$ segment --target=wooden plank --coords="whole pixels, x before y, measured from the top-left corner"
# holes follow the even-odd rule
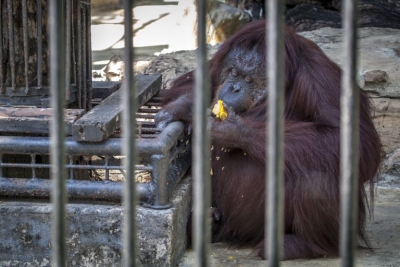
[[[51,108],[23,107],[0,107],[0,133],[15,134],[49,134],[50,123],[51,117],[53,112]],[[80,109],[65,109],[65,121],[67,125],[66,130],[68,135],[72,135],[72,124],[84,114],[86,110]]]
[[[39,88],[35,87],[30,87],[27,92],[25,87],[17,87],[14,92],[11,87],[6,87],[4,94],[0,94],[0,105],[7,106],[15,106],[19,105],[30,106],[39,106],[45,108],[50,108],[48,99],[50,95],[50,86],[44,86]],[[73,103],[76,99],[76,94],[77,90],[76,86],[72,85],[70,87],[70,101],[67,103]]]
[[[92,91],[93,89],[92,98],[95,99],[102,99],[106,98],[116,91],[121,87],[121,82],[105,81],[92,81]]]
[[[104,140],[111,136],[120,125],[120,117],[122,110],[121,100],[122,94],[122,90],[118,90],[111,95],[73,124],[72,128],[74,140],[78,141],[99,142]],[[138,95],[137,95],[139,107],[146,103],[150,98],[160,90],[161,86],[161,74],[152,74],[150,75],[137,75],[135,83],[138,89]]]

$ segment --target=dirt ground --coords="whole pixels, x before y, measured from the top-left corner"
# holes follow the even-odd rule
[[[390,267],[400,266],[400,188],[378,187],[376,191],[376,196],[373,217],[367,222],[367,233],[374,250],[362,249],[357,251],[356,262],[356,266],[392,266]],[[210,262],[213,267],[234,266],[266,266],[266,262],[261,260],[251,249],[240,249],[230,248],[228,244],[221,243],[212,244]],[[294,260],[282,262],[281,266],[286,267],[309,267],[316,266],[325,267],[340,266],[341,262],[339,258],[321,258],[323,259],[301,260]],[[188,250],[178,267],[187,267],[194,266],[194,251],[189,251]]]

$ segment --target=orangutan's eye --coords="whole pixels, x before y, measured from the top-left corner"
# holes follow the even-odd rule
[[[232,76],[237,77],[238,75],[238,73],[236,69],[234,68],[232,68],[231,71]]]
[[[251,83],[253,82],[253,78],[251,76],[247,75],[245,78],[245,81],[250,84]]]

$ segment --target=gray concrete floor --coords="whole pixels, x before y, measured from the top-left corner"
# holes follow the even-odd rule
[[[367,234],[374,249],[373,250],[359,249],[356,255],[356,266],[400,266],[400,188],[378,187],[376,196],[373,217],[367,222]],[[211,266],[217,267],[230,266],[266,266],[266,262],[257,257],[257,255],[252,249],[238,249],[230,247],[228,244],[220,243],[212,244],[210,259]],[[301,260],[294,260],[282,262],[283,267],[299,267],[322,266],[320,267],[340,266],[341,262],[339,258],[321,258],[323,259]],[[194,266],[195,260],[194,252],[189,249],[180,263],[179,267],[187,267]]]

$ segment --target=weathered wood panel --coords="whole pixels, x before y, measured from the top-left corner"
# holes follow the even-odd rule
[[[93,93],[92,98],[95,99],[103,99],[109,96],[116,91],[121,88],[121,82],[103,81],[92,81],[92,87]]]
[[[119,128],[120,124],[120,117],[122,110],[121,100],[122,94],[122,90],[118,90],[111,95],[73,124],[72,128],[74,140],[79,141],[99,142],[104,140],[111,136],[115,130]],[[150,75],[140,75],[136,76],[136,85],[138,89],[138,95],[137,95],[139,107],[146,103],[150,98],[160,90],[161,84],[161,74],[152,74]]]
[[[42,134],[47,135],[49,132],[51,116],[52,116],[53,112],[51,108],[22,107],[0,107],[0,134]],[[65,121],[67,126],[66,129],[68,135],[72,135],[72,124],[86,112],[82,109],[65,109]]]

